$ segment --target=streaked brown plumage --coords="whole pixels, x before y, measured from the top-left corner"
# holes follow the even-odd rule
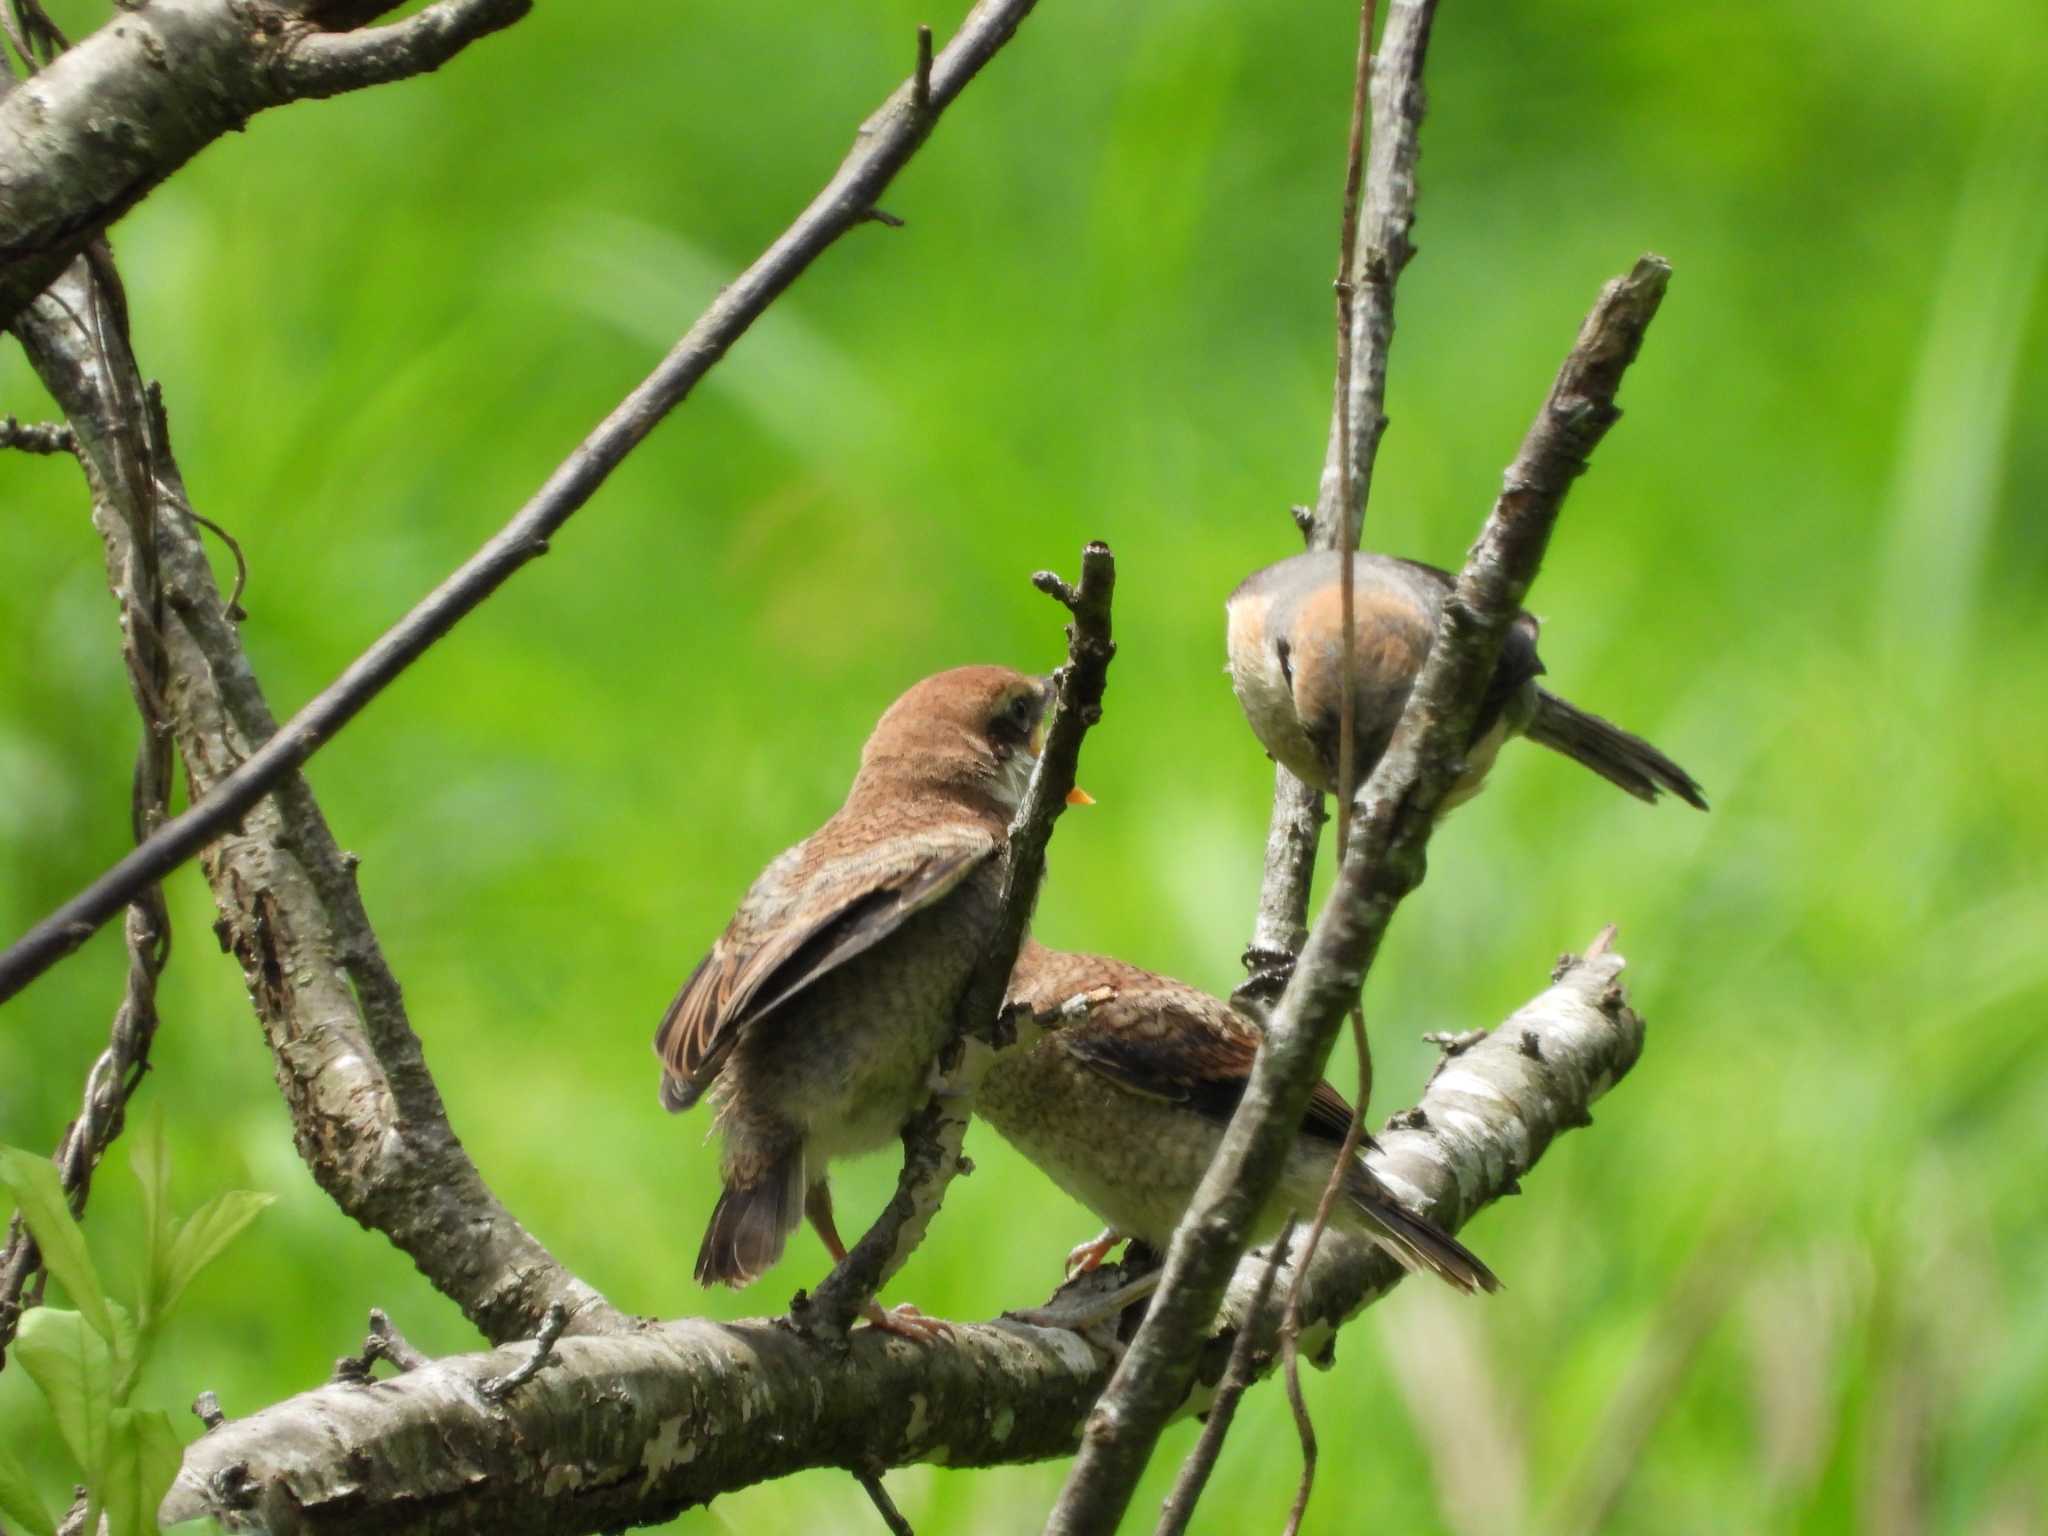
[[[1314,551],[1283,560],[1248,577],[1228,599],[1228,650],[1233,686],[1255,733],[1273,758],[1303,780],[1335,793],[1342,693],[1341,565],[1334,551]],[[1698,808],[1707,809],[1700,787],[1678,764],[1649,743],[1537,686],[1544,669],[1536,651],[1537,621],[1525,611],[1511,627],[1467,748],[1467,769],[1442,803],[1445,811],[1476,794],[1505,738],[1522,734],[1573,759],[1640,799],[1653,802],[1666,789]],[[1443,602],[1453,587],[1453,577],[1431,566],[1379,554],[1354,555],[1354,745],[1357,781],[1362,784],[1384,753],[1430,648]]]
[[[889,1144],[926,1097],[933,1059],[952,1031],[952,1009],[997,919],[1002,849],[1035,760],[1035,737],[1050,695],[1044,681],[1003,667],[977,666],[948,671],[918,683],[888,708],[862,750],[860,769],[844,804],[817,832],[773,861],[746,893],[736,914],[670,1006],[655,1038],[665,1107],[680,1112],[710,1091],[723,1140],[722,1189],[694,1270],[700,1283],[744,1286],[776,1261],[801,1214],[808,1214],[836,1258],[845,1252],[833,1227],[826,1177],[831,1160]]]
[[[1010,981],[1009,1004],[1045,1027],[1043,1039],[998,1054],[976,1097],[975,1111],[1057,1183],[1110,1224],[1102,1238],[1075,1250],[1074,1259],[1091,1268],[1120,1237],[1136,1237],[1162,1252],[1190,1202],[1244,1090],[1260,1040],[1255,1026],[1227,1004],[1195,988],[1108,957],[1055,951],[1028,940]],[[1499,1283],[1484,1264],[1454,1239],[1406,1208],[1362,1160],[1354,1160],[1332,1222],[1371,1239],[1407,1267],[1428,1269],[1461,1290],[1497,1290]],[[1255,1226],[1254,1241],[1275,1235],[1290,1210],[1312,1214],[1349,1125],[1351,1108],[1328,1083],[1314,1091],[1280,1187]]]

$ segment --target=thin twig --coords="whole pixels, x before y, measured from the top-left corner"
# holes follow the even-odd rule
[[[1333,1168],[1321,1194],[1306,1241],[1288,1291],[1280,1331],[1286,1388],[1302,1449],[1303,1465],[1284,1535],[1293,1536],[1299,1529],[1313,1486],[1317,1462],[1317,1442],[1300,1382],[1300,1337],[1302,1322],[1303,1283],[1320,1245],[1343,1184],[1364,1137],[1363,1103],[1370,1088],[1370,1066],[1362,1008],[1353,1007],[1350,1012],[1354,1041],[1361,1062],[1359,1093]]]
[[[1116,651],[1110,625],[1116,566],[1108,545],[1093,541],[1083,550],[1080,582],[1071,586],[1051,572],[1038,572],[1032,582],[1069,609],[1068,660],[1055,672],[1053,714],[1043,749],[1009,833],[996,928],[955,1009],[956,1040],[1003,1044],[1002,1003],[1045,870],[1045,853],[1054,827],[1075,785],[1082,739],[1099,718],[1109,665]],[[971,1078],[947,1085],[904,1129],[905,1161],[895,1194],[881,1215],[811,1296],[792,1308],[803,1329],[838,1339],[917,1245],[958,1169],[973,1083]],[[960,1073],[985,1064],[986,1056],[959,1048],[948,1052]]]
[[[68,425],[53,423],[23,423],[11,414],[0,416],[0,449],[13,449],[33,454],[76,454],[76,437]]]
[[[867,1494],[892,1536],[915,1536],[914,1530],[890,1496],[879,1474],[868,1470],[856,1470],[853,1474]]]
[[[1169,1248],[1159,1291],[1083,1435],[1081,1447],[1048,1525],[1056,1533],[1114,1531],[1164,1425],[1190,1388],[1200,1341],[1243,1248],[1253,1219],[1270,1199],[1337,1030],[1356,998],[1395,908],[1422,880],[1426,845],[1507,632],[1538,569],[1567,489],[1619,413],[1613,398],[1665,291],[1670,268],[1659,258],[1646,257],[1604,289],[1506,476],[1505,486],[1446,602],[1426,662],[1390,744],[1361,793],[1352,848],[1270,1024],[1239,1107]]]
[[[342,1357],[337,1360],[332,1379],[341,1383],[362,1385],[374,1380],[373,1367],[378,1360],[389,1362],[401,1375],[430,1364],[430,1358],[410,1343],[397,1329],[383,1309],[373,1308],[369,1311],[368,1330],[361,1352],[355,1356]]]
[[[243,763],[192,806],[0,955],[0,1002],[4,1002],[89,936],[140,889],[160,879],[240,820],[246,811],[326,743],[433,644],[550,544],[550,539],[764,312],[839,237],[858,224],[928,135],[941,114],[1005,43],[1033,8],[1036,0],[981,0],[933,63],[928,111],[914,111],[907,80],[863,127],[855,145],[824,190],[750,268],[725,289],[660,364],[557,469],[500,532],[378,640]]]
[[[531,1380],[548,1361],[569,1319],[568,1310],[559,1300],[549,1305],[527,1359],[505,1375],[488,1379],[480,1384],[479,1390],[487,1402],[500,1403],[520,1386]]]
[[[1370,497],[1373,469],[1383,429],[1387,359],[1392,340],[1394,284],[1412,252],[1406,236],[1414,218],[1420,121],[1424,103],[1420,79],[1437,0],[1392,0],[1378,56],[1370,49],[1376,4],[1362,9],[1336,291],[1338,324],[1337,365],[1326,454],[1305,538],[1310,549],[1356,549]],[[1243,957],[1249,976],[1235,996],[1270,1007],[1307,934],[1307,913],[1323,811],[1321,794],[1276,765],[1274,798],[1254,932]],[[1351,804],[1340,796],[1340,847],[1347,846]],[[1368,81],[1381,77],[1381,90],[1368,91]],[[1341,731],[1340,753],[1353,733]]]
[[[110,426],[114,440],[110,476],[88,475],[96,502],[127,522],[128,557],[114,589],[120,603],[124,660],[143,727],[131,781],[130,835],[141,844],[167,817],[172,785],[172,745],[161,701],[170,672],[163,640],[164,604],[156,534],[159,507],[152,467],[159,456],[148,416],[141,407],[124,299],[109,260],[90,262],[88,301],[93,352],[103,378],[131,381],[131,387],[116,392]],[[73,1215],[83,1215],[95,1168],[124,1125],[126,1107],[149,1070],[149,1054],[158,1023],[155,994],[172,945],[170,918],[160,887],[151,883],[134,893],[123,922],[128,961],[122,996],[109,1031],[109,1042],[88,1073],[79,1113],[68,1127],[53,1158]],[[40,1298],[41,1254],[17,1215],[0,1250],[0,1361],[15,1334],[25,1301]]]
[[[912,102],[914,108],[921,113],[929,111],[931,103],[931,78],[933,63],[933,33],[929,24],[919,24],[917,31],[916,63],[913,79]]]
[[[221,1409],[217,1395],[211,1388],[200,1392],[191,1405],[191,1412],[199,1418],[206,1429],[211,1430],[219,1427],[226,1422],[226,1417]]]
[[[1298,1221],[1292,1212],[1268,1254],[1250,1310],[1233,1343],[1227,1367],[1195,1447],[1184,1462],[1165,1505],[1154,1536],[1182,1536],[1216,1464],[1240,1400],[1254,1378],[1264,1319],[1280,1267],[1289,1261],[1289,1249]]]

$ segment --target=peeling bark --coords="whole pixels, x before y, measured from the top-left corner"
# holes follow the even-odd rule
[[[538,1373],[495,1407],[481,1389],[531,1356],[525,1347],[448,1358],[370,1386],[328,1385],[209,1432],[192,1446],[162,1514],[166,1522],[211,1515],[238,1529],[260,1524],[277,1533],[579,1532],[658,1521],[727,1492],[814,1466],[876,1470],[924,1461],[965,1468],[1067,1456],[1108,1374],[1108,1359],[1076,1335],[1010,1321],[960,1326],[949,1341],[925,1345],[858,1329],[844,1352],[808,1341],[780,1322],[717,1323],[682,1319],[631,1336],[564,1338]],[[1448,1061],[1371,1162],[1384,1179],[1433,1219],[1451,1230],[1518,1183],[1557,1135],[1588,1122],[1588,1106],[1630,1070],[1643,1045],[1643,1023],[1621,998],[1621,959],[1596,948],[1492,1035]],[[1403,1272],[1377,1250],[1336,1235],[1327,1241],[1303,1287],[1304,1352],[1325,1355],[1340,1324],[1398,1283]],[[1205,1409],[1259,1288],[1262,1258],[1240,1264],[1180,1414]]]

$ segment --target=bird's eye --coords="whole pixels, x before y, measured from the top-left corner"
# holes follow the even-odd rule
[[[1008,709],[1008,714],[1011,720],[1020,725],[1028,725],[1031,719],[1032,709],[1032,701],[1030,695],[1019,695],[1011,703]]]

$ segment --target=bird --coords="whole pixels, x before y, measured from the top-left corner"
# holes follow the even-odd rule
[[[1162,1254],[1191,1202],[1246,1087],[1261,1037],[1257,1026],[1229,1004],[1190,985],[1107,956],[1055,950],[1027,938],[1007,987],[1006,1014],[1044,1033],[996,1053],[976,1094],[973,1111],[1058,1185],[1108,1223],[1105,1232],[1067,1255],[1068,1274],[1094,1269],[1121,1240],[1136,1239]],[[1427,1270],[1463,1292],[1499,1290],[1500,1282],[1484,1262],[1434,1224],[1407,1208],[1361,1158],[1352,1159],[1331,1223],[1369,1239],[1410,1270]],[[1312,1094],[1279,1186],[1254,1223],[1253,1242],[1276,1235],[1292,1210],[1306,1223],[1316,1208],[1352,1121],[1351,1107],[1326,1081]]]
[[[1242,581],[1227,601],[1229,671],[1235,693],[1256,736],[1274,760],[1311,786],[1336,793],[1342,693],[1341,565],[1336,551],[1311,551],[1270,565]],[[1666,790],[1700,810],[1708,809],[1702,788],[1682,767],[1649,742],[1572,704],[1535,682],[1546,671],[1536,651],[1538,621],[1522,611],[1511,625],[1466,748],[1465,766],[1439,807],[1446,812],[1477,794],[1506,738],[1520,734],[1571,758],[1640,800],[1654,801]],[[1450,573],[1419,562],[1364,552],[1353,554],[1354,765],[1357,784],[1363,784],[1384,754],[1432,644],[1443,603],[1456,584]]]
[[[827,1175],[832,1161],[889,1144],[928,1097],[934,1060],[954,1034],[953,1008],[997,924],[1009,824],[1024,796],[1043,738],[1051,681],[999,666],[968,666],[924,678],[889,706],[867,740],[846,802],[815,833],[774,859],[748,889],[729,923],[671,1002],[653,1041],[661,1066],[660,1102],[673,1113],[688,1110],[709,1092],[722,1142],[720,1195],[710,1217],[693,1272],[702,1285],[745,1286],[776,1263],[799,1220],[807,1216],[835,1261],[846,1255],[834,1223]],[[906,1309],[892,1315],[869,1303],[868,1321],[895,1332],[937,1331],[941,1326]]]

